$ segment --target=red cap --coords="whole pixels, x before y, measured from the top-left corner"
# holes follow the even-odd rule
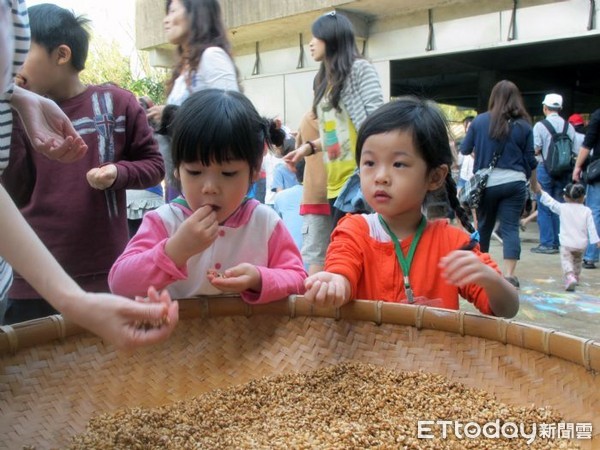
[[[579,114],[573,114],[568,118],[568,122],[572,124],[574,126],[584,125],[584,121],[583,117]]]

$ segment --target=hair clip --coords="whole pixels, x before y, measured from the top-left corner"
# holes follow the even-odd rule
[[[328,16],[335,17],[336,15],[336,11],[334,10],[329,12],[328,12],[324,14],[324,16]]]
[[[480,242],[480,235],[478,230],[475,230],[470,236],[471,240],[478,242]]]

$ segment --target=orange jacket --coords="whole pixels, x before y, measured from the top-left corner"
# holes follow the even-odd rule
[[[383,300],[389,302],[406,302],[402,271],[397,259],[393,243],[380,225],[376,214],[369,215],[348,215],[340,220],[332,235],[325,262],[325,271],[341,274],[349,280],[352,288],[351,299]],[[484,314],[493,315],[488,297],[483,288],[472,283],[461,288],[446,283],[438,263],[442,257],[466,244],[470,237],[463,231],[449,224],[444,220],[437,220],[428,223],[417,246],[410,270],[410,282],[415,297],[424,297],[428,299],[441,299],[442,307],[455,310],[459,309],[459,295],[471,302]],[[497,265],[487,253],[481,253],[477,246],[474,251],[482,261],[500,273]],[[401,241],[402,250],[406,256],[413,237]]]

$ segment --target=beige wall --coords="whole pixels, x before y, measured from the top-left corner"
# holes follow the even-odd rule
[[[374,64],[380,75],[385,95],[389,99],[390,85],[390,61],[422,56],[432,56],[449,53],[573,37],[599,32],[586,30],[589,11],[589,0],[520,0],[517,14],[518,36],[517,41],[507,41],[513,0],[383,0],[327,1],[305,0],[274,1],[260,0],[222,0],[226,23],[231,33],[235,60],[241,74],[246,95],[254,102],[261,113],[268,116],[279,116],[292,128],[296,127],[302,115],[311,106],[312,80],[319,66],[309,57],[308,44],[311,37],[310,26],[316,17],[335,6],[356,13],[363,30],[359,34],[367,38],[366,55]],[[156,64],[169,65],[169,47],[165,45],[162,24],[165,0],[137,0],[137,47],[141,49],[161,49],[150,58]],[[427,8],[433,6],[435,49],[429,52],[425,50],[429,30]],[[260,73],[254,76],[255,42],[259,41],[260,61]],[[303,33],[304,55],[303,68],[297,68],[300,52],[299,33]]]

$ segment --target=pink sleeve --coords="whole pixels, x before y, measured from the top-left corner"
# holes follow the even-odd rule
[[[153,286],[157,289],[162,289],[176,281],[187,278],[187,267],[178,268],[175,264],[166,254],[164,249],[168,236],[167,232],[158,214],[152,211],[146,214],[137,234],[130,240],[123,253],[112,266],[108,279],[110,289],[113,293],[132,298],[137,295],[146,297],[148,287]]]
[[[290,295],[304,293],[304,281],[307,276],[300,253],[288,231],[280,220],[271,235],[268,244],[268,267],[258,266],[262,281],[262,289],[260,294],[247,291],[241,294],[244,301],[255,304],[266,303],[282,299]]]

